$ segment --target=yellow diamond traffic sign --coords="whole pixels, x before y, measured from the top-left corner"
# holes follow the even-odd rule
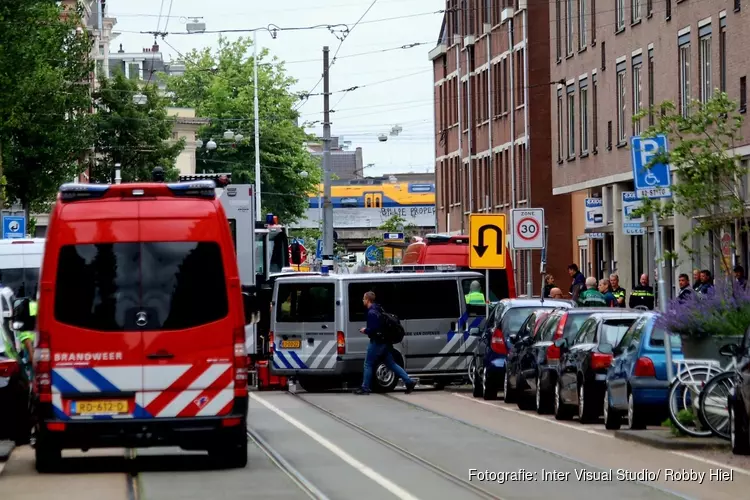
[[[506,247],[505,243],[506,227],[506,214],[470,214],[470,252],[469,267],[473,269],[506,269]]]

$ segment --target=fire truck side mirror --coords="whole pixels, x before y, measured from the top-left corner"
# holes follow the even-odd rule
[[[246,292],[242,292],[245,324],[250,324],[256,322],[260,312],[260,304],[258,299],[256,295]]]
[[[291,245],[291,263],[295,265],[301,265],[302,261],[301,248],[299,242],[293,242]]]

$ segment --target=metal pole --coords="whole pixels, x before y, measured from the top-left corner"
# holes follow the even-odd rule
[[[323,157],[324,180],[323,217],[323,243],[322,268],[323,272],[333,268],[334,241],[333,240],[333,209],[331,201],[331,177],[330,154],[331,132],[330,127],[329,56],[329,46],[323,47],[323,66],[324,104],[323,137],[324,144]]]
[[[486,310],[486,314],[485,318],[489,317],[490,290],[490,286],[489,269],[485,269],[485,294]]]
[[[524,86],[522,90],[524,98],[524,128],[525,140],[524,145],[525,153],[524,157],[525,163],[524,167],[526,176],[526,191],[527,207],[531,207],[531,189],[530,134],[529,107],[529,93],[528,52],[528,31],[527,27],[528,23],[528,9],[524,9],[522,16],[522,42],[524,43],[523,64]],[[527,268],[527,290],[529,297],[533,296],[532,250],[528,250],[526,262]]]
[[[508,26],[508,34],[509,54],[506,60],[508,60],[509,86],[509,90],[510,136],[511,140],[510,145],[511,185],[511,208],[515,210],[517,197],[515,177],[516,179],[515,146],[516,137],[515,130],[515,80],[513,58],[514,58],[513,41],[513,16],[507,20]],[[516,290],[520,288],[520,277],[518,272],[520,267],[516,262],[514,277],[516,284]],[[514,257],[518,254],[514,251]]]
[[[255,154],[255,209],[256,221],[261,221],[261,180],[260,157],[259,132],[259,110],[258,87],[258,66],[257,59],[258,55],[257,46],[257,30],[253,34],[254,60],[254,132]]]
[[[459,43],[456,44],[457,90],[458,132],[457,130],[458,140],[458,157],[459,161],[457,166],[459,175],[459,194],[458,198],[460,201],[463,194],[463,148],[463,129],[462,125],[463,117],[462,109],[461,74],[461,60],[460,56],[461,38],[459,34]],[[465,218],[463,213],[464,207],[461,203],[460,214],[461,226],[461,234],[465,234]],[[462,9],[457,9],[458,27],[460,33]]]
[[[467,124],[468,154],[468,193],[467,208],[469,213],[474,213],[474,205],[473,176],[474,172],[473,163],[473,139],[472,128],[474,124],[472,104],[471,78],[471,68],[469,54],[470,50],[472,50],[472,46],[468,46],[465,53],[467,77],[467,90],[466,94],[467,110]]]
[[[658,292],[659,308],[662,313],[666,313],[667,309],[666,298],[665,283],[663,274],[662,245],[661,236],[659,231],[658,218],[656,212],[652,212],[654,232],[655,257],[658,273]],[[664,339],[665,352],[667,375],[668,380],[673,380],[673,371],[671,345],[671,339],[669,334],[665,332]]]
[[[544,235],[543,246],[540,264],[541,283],[540,294],[541,299],[541,303],[543,306],[544,298],[544,289],[546,284],[545,281],[546,271],[547,249],[548,228],[545,224],[544,231]]]

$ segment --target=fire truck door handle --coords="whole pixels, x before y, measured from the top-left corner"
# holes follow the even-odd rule
[[[147,357],[149,359],[170,359],[174,358],[174,355],[163,350],[157,351],[159,352],[148,354]]]

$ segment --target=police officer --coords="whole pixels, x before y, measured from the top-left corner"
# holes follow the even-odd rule
[[[29,327],[29,325],[25,325],[27,329],[17,333],[17,340],[20,345],[21,350],[23,351],[29,367],[33,366],[34,356],[34,349],[36,337],[34,329]],[[30,318],[36,318],[38,305],[36,300],[29,301],[29,314]]]
[[[625,302],[626,294],[626,290],[619,286],[619,276],[616,274],[611,274],[609,278],[610,284],[610,290],[614,295],[617,302],[616,307],[626,308]]]
[[[639,306],[644,306],[649,310],[654,310],[655,296],[653,287],[649,286],[649,280],[647,274],[642,274],[640,277],[640,284],[633,289],[629,301],[629,308],[635,308]]]
[[[486,303],[485,297],[481,290],[481,286],[479,282],[475,280],[471,282],[470,287],[470,293],[465,296],[465,300],[467,305],[485,305]]]

